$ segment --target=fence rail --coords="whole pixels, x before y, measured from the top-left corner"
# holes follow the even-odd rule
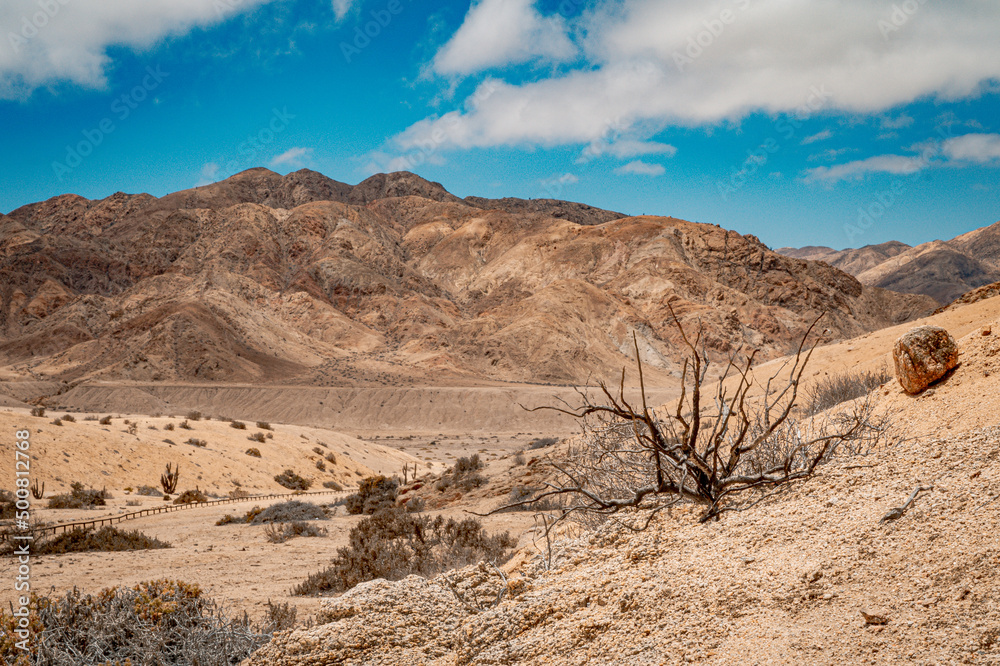
[[[113,516],[108,516],[89,520],[34,527],[31,533],[37,538],[52,534],[69,531],[76,528],[81,528],[85,529],[109,525],[153,515],[195,508],[249,501],[286,498],[291,499],[319,495],[349,495],[353,491],[341,491],[327,490],[319,491],[258,495],[236,498],[228,498],[177,505],[171,504]],[[15,533],[7,529],[0,532],[0,540],[7,540]]]

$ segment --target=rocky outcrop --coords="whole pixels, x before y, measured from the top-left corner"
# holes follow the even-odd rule
[[[898,339],[893,350],[893,355],[897,379],[907,393],[918,394],[934,382],[940,379],[958,364],[958,348],[954,339],[945,329],[935,326],[923,326],[911,330]]]

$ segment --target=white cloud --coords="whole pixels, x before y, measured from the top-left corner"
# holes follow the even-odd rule
[[[897,117],[883,117],[880,122],[881,128],[892,130],[906,128],[913,124],[914,120],[912,117],[904,113]]]
[[[197,184],[198,187],[211,184],[217,181],[220,169],[219,164],[212,162],[203,165],[199,177]]]
[[[823,131],[805,138],[801,141],[801,145],[808,145],[816,142],[825,140],[830,138],[834,135],[830,130],[823,130]]]
[[[1000,134],[969,134],[946,140],[943,146],[943,153],[952,160],[959,160],[980,163],[984,163],[1000,159]]]
[[[354,4],[355,4],[355,0],[333,0],[332,4],[335,16],[338,21],[343,19]]]
[[[312,148],[298,147],[294,147],[279,155],[271,159],[269,164],[272,168],[281,167],[300,167],[307,163],[311,157],[313,150]]]
[[[622,174],[641,175],[654,177],[663,175],[666,168],[658,164],[651,164],[641,161],[633,161],[617,169],[614,173]]]
[[[632,139],[620,139],[610,143],[600,142],[593,143],[586,149],[586,155],[595,157],[599,155],[607,154],[622,159],[652,155],[663,155],[671,158],[676,154],[677,148],[671,145],[653,141],[644,141]]]
[[[822,166],[807,170],[805,180],[809,182],[822,182],[830,184],[845,180],[857,180],[874,173],[886,173],[898,175],[909,175],[917,172],[928,166],[928,158],[920,156],[882,155],[829,167]]]
[[[0,5],[0,65],[0,99],[26,97],[36,88],[61,82],[67,82],[90,88],[101,88],[106,85],[105,71],[112,61],[107,53],[109,47],[118,46],[139,50],[150,47],[166,36],[185,33],[197,26],[207,26],[221,22],[238,13],[271,1],[267,0],[141,0],[75,0],[41,3],[34,0],[4,0]]]
[[[1000,44],[994,27],[1000,23],[1000,4],[963,0],[921,4],[918,11],[887,41],[878,29],[878,21],[891,20],[891,3],[866,0],[830,0],[820,3],[761,0],[733,2],[729,0],[603,0],[556,31],[556,50],[543,53],[525,42],[529,29],[520,21],[527,13],[529,26],[538,26],[538,14],[527,0],[483,0],[474,7],[462,28],[434,59],[435,72],[450,74],[475,72],[487,67],[547,56],[554,60],[568,52],[566,34],[574,35],[582,57],[578,66],[563,68],[522,83],[498,83],[494,93],[466,111],[418,121],[397,138],[404,148],[443,135],[439,148],[584,144],[600,142],[613,122],[627,135],[634,126],[695,126],[738,120],[753,112],[794,113],[808,106],[863,115],[877,115],[920,98],[951,99],[977,96],[986,82],[1000,77]],[[729,23],[712,24],[728,9]],[[497,12],[497,19],[486,22],[486,9]],[[677,57],[691,60],[679,68]],[[705,24],[716,25],[716,35]]]
[[[561,62],[574,57],[578,51],[566,34],[567,26],[562,16],[543,17],[534,6],[534,0],[480,0],[470,8],[463,24],[455,34],[437,53],[433,62],[434,72],[444,75],[468,75],[488,69],[537,60]]]

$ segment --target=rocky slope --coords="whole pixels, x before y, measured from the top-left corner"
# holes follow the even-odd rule
[[[429,580],[413,576],[397,582],[373,581],[323,603],[316,626],[280,634],[245,663],[249,666],[389,665],[684,664],[1000,663],[1000,556],[995,535],[1000,526],[1000,430],[988,420],[996,408],[995,392],[1000,353],[995,317],[959,341],[963,361],[954,373],[920,397],[907,396],[893,381],[876,391],[880,406],[891,411],[907,440],[864,457],[844,457],[821,467],[816,477],[745,513],[730,514],[718,521],[700,525],[697,511],[682,508],[660,515],[645,532],[634,532],[614,523],[556,543],[550,567],[546,551],[526,550],[503,567],[505,579],[485,564]],[[899,519],[883,519],[919,488],[926,488]]]
[[[864,284],[904,293],[928,295],[944,306],[973,290],[1000,280],[1000,222],[993,225],[972,231],[948,241],[933,241],[914,247],[895,241],[853,249],[837,251],[827,247],[780,248],[776,251],[786,256],[813,261],[823,261],[856,277]]]
[[[118,194],[96,202],[69,194],[19,208],[0,220],[0,363],[4,376],[77,382],[95,380],[254,382],[339,386],[485,381],[574,383],[614,374],[630,361],[634,333],[652,381],[665,380],[679,367],[679,337],[668,311],[671,306],[692,331],[700,324],[709,353],[722,357],[743,344],[760,349],[763,358],[786,354],[817,314],[825,311],[824,340],[848,337],[920,315],[932,305],[927,299],[870,288],[831,266],[780,256],[750,236],[671,218],[629,217],[568,202],[458,199],[441,186],[407,173],[377,175],[353,187],[305,170],[284,176],[255,168],[216,184],[164,196]]]

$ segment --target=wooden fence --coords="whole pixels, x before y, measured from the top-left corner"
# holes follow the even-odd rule
[[[320,491],[259,495],[237,498],[226,498],[210,501],[176,505],[171,504],[113,516],[108,516],[89,520],[34,527],[31,531],[35,538],[67,531],[77,528],[89,529],[114,524],[157,514],[208,506],[259,500],[278,499],[295,499],[318,495],[349,495],[353,491],[341,491],[328,490]],[[5,540],[17,533],[7,529],[0,533],[0,539]]]

